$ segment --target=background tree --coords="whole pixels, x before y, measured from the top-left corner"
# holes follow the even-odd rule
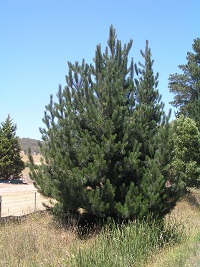
[[[200,127],[200,38],[196,38],[192,46],[194,52],[188,52],[186,58],[188,62],[184,65],[179,65],[180,70],[184,73],[180,74],[176,73],[169,76],[169,87],[171,92],[175,94],[174,99],[171,104],[178,109],[177,115],[183,114],[184,116],[188,116],[196,121],[198,127]]]
[[[38,144],[39,140],[37,140],[29,138],[19,138],[19,142],[22,150],[23,150],[25,154],[28,154],[28,149],[31,148],[31,152],[34,153],[38,154],[39,152],[39,146]]]
[[[51,95],[49,106],[47,105],[43,121],[45,125],[45,129],[40,129],[43,142],[40,146],[44,162],[39,166],[31,165],[31,175],[42,193],[56,198],[61,205],[63,212],[72,211],[76,212],[80,207],[88,213],[101,218],[130,219],[138,217],[142,218],[150,213],[160,217],[167,213],[175,204],[182,191],[179,181],[171,181],[171,186],[167,188],[166,184],[170,177],[170,165],[172,158],[173,143],[169,129],[168,120],[164,113],[160,95],[157,90],[157,77],[153,73],[151,54],[147,42],[145,51],[142,55],[144,59],[144,65],[140,64],[140,68],[135,67],[137,76],[134,83],[134,71],[133,60],[129,60],[128,56],[132,45],[132,40],[122,47],[121,41],[117,39],[114,29],[111,25],[108,44],[103,54],[100,45],[97,46],[93,65],[87,65],[83,59],[82,64],[68,62],[69,70],[66,80],[67,84],[64,90],[59,87],[57,104]]]
[[[194,120],[189,118],[185,118],[182,114],[176,121],[176,129],[174,137],[175,141],[175,150],[174,148],[175,153],[173,163],[173,168],[174,176],[182,175],[182,179],[187,187],[198,187],[200,184],[200,134]]]
[[[21,158],[20,153],[21,149],[19,143],[18,137],[16,135],[16,125],[14,125],[9,115],[8,116],[5,121],[5,122],[1,123],[0,132],[0,178],[3,179],[7,179],[11,177],[12,175],[13,179],[18,178],[21,172],[24,168],[24,163]]]

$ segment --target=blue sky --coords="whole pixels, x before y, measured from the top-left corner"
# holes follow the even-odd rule
[[[17,127],[17,133],[18,137],[42,138],[38,127],[44,127],[42,120],[45,108],[49,103],[50,94],[56,95],[59,83],[65,87],[65,76],[68,71],[66,62],[82,61],[83,57],[88,63],[92,62],[97,44],[101,43],[102,48],[106,47],[110,25],[114,24],[118,37],[124,44],[133,38],[133,45],[130,55],[136,63],[141,60],[140,49],[144,49],[147,38],[152,52],[152,57],[155,61],[154,66],[154,71],[159,73],[159,90],[167,112],[171,106],[167,103],[174,98],[168,88],[168,81],[169,75],[179,71],[178,65],[186,63],[186,53],[192,50],[192,44],[194,39],[200,36],[200,0],[194,0],[189,1],[183,0],[145,0],[141,1],[129,0],[118,1],[110,0],[86,0],[82,1],[54,0],[0,0],[0,122],[4,121],[9,113]]]

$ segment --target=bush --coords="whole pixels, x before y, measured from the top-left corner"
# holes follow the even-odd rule
[[[200,184],[200,134],[194,120],[189,118],[185,118],[182,114],[176,121],[176,130],[174,138],[175,138],[175,152],[174,156],[173,165],[174,176],[178,176],[181,175],[184,182],[187,187],[198,187]]]

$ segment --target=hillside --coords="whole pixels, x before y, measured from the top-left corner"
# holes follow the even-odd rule
[[[29,138],[19,138],[19,141],[21,146],[21,150],[25,152],[26,154],[28,151],[29,146],[31,149],[32,154],[35,154],[33,153],[38,154],[39,152],[39,144],[38,146],[39,140],[37,140]]]

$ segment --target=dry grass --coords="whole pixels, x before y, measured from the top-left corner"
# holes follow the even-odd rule
[[[180,244],[176,244],[173,246],[169,246],[162,250],[156,255],[156,254],[153,255],[146,266],[147,267],[200,267],[200,252],[199,254],[200,246],[200,190],[195,189],[181,200],[174,209],[171,214],[166,217],[166,220],[169,221],[171,220],[176,221],[185,232],[185,237]]]
[[[25,176],[29,175],[30,169],[29,167],[24,167],[26,168],[22,171],[22,175]]]
[[[51,215],[44,213],[35,214],[29,216],[25,221],[18,223],[15,222],[0,226],[0,241],[1,239],[0,248],[0,266],[5,266],[14,267],[18,266],[22,267],[35,266],[67,266],[66,262],[69,256],[69,250],[70,246],[76,242],[76,236],[73,230],[65,230],[59,223],[55,223]]]
[[[25,181],[26,179],[26,182],[30,183],[29,175],[30,171],[30,168],[29,167],[25,167],[24,171],[23,169],[21,173],[24,179]],[[32,155],[34,163],[37,165],[41,165],[41,156],[42,158],[41,154],[34,154]],[[21,157],[25,164],[29,161],[28,156],[28,155],[23,152],[25,151],[21,151],[20,154]]]
[[[40,164],[41,155],[39,154],[34,154],[32,155],[33,159],[33,160],[36,165],[40,165],[41,163]],[[28,156],[23,152],[25,151],[21,151],[20,156],[21,154],[22,159],[25,163],[28,162]]]
[[[52,215],[45,213],[37,213],[28,216],[25,220],[19,223],[9,223],[4,225],[0,225],[0,266],[17,267],[38,267],[45,266],[49,267],[92,266],[90,255],[92,252],[93,257],[98,256],[97,258],[93,258],[94,262],[98,263],[98,259],[102,258],[102,247],[109,256],[113,253],[113,256],[109,263],[103,266],[121,266],[117,258],[118,252],[122,251],[127,248],[126,257],[133,256],[133,252],[128,256],[128,251],[135,245],[125,246],[125,240],[120,236],[118,239],[118,232],[115,232],[117,238],[110,240],[109,238],[110,246],[106,245],[106,240],[102,234],[94,236],[84,241],[77,238],[75,228],[67,229],[53,219]],[[144,264],[145,267],[179,267],[188,266],[196,267],[200,266],[199,261],[198,249],[200,242],[200,215],[199,208],[195,203],[194,199],[188,196],[177,204],[170,217],[166,218],[168,222],[172,220],[183,225],[186,230],[187,234],[186,238],[181,243],[173,245],[167,245],[164,249],[154,250],[154,255],[150,258],[149,262]],[[83,265],[81,262],[87,253],[89,258],[84,258],[85,262],[90,263],[90,265]],[[123,247],[117,247],[117,252],[114,252],[113,245],[123,244]],[[111,264],[116,257],[116,265]],[[141,238],[137,243],[141,246]],[[132,267],[132,265],[125,265],[123,267]],[[192,193],[199,195],[200,191]],[[133,238],[130,237],[130,241],[133,242]],[[95,266],[101,266],[103,265],[92,265]],[[99,254],[95,252],[98,250]],[[126,234],[121,232],[120,234]]]
[[[166,217],[167,220],[173,219],[174,220],[182,226],[183,226],[186,231],[186,233],[190,235],[191,233],[195,232],[200,229],[200,202],[198,202],[200,194],[200,190],[192,190],[192,192],[187,195],[180,201],[178,203],[174,209],[171,213],[171,214]]]

